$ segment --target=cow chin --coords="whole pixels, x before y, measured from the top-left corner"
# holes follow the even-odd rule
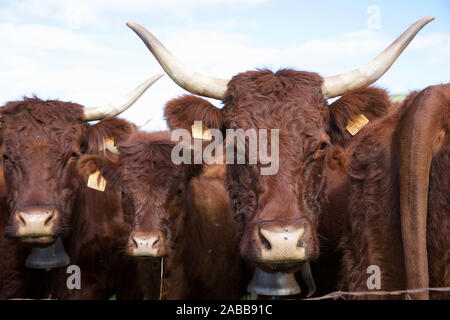
[[[19,241],[25,244],[29,244],[35,246],[33,247],[37,247],[41,246],[45,247],[53,243],[56,239],[56,237],[51,235],[46,235],[48,236],[44,236],[24,237],[18,237]]]
[[[279,272],[284,273],[293,273],[299,271],[305,261],[309,260],[307,254],[300,250],[298,258],[296,259],[292,257],[286,258],[280,258],[276,260],[272,259],[266,259],[260,254],[257,256],[254,255],[252,258],[247,255],[243,255],[244,259],[245,259],[252,265],[260,269],[265,272],[270,273],[275,273]]]
[[[294,273],[300,270],[303,264],[306,260],[305,261],[299,262],[291,262],[275,263],[257,262],[256,261],[255,266],[265,272],[270,273]]]
[[[64,236],[56,233],[56,230],[60,230],[61,222],[61,217],[60,213],[57,209],[50,207],[31,207],[24,209],[15,211],[12,215],[8,224],[7,229],[6,236],[17,240],[22,243],[36,245],[48,245],[53,243],[58,236]]]
[[[270,273],[274,273],[278,272],[289,273],[295,272],[299,270],[305,261],[310,260],[304,248],[299,248],[298,252],[294,258],[292,255],[283,257],[282,256],[276,257],[267,258],[262,250],[253,246],[241,245],[241,256],[251,265],[260,269],[265,272]]]

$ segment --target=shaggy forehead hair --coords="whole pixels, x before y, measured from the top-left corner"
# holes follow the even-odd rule
[[[55,100],[50,100],[44,101],[35,97],[33,98],[26,98],[22,101],[12,102],[7,103],[1,110],[2,120],[2,141],[9,140],[13,141],[7,148],[15,147],[19,148],[23,145],[40,142],[41,143],[45,142],[55,146],[59,146],[73,143],[74,139],[82,139],[82,131],[86,129],[88,124],[82,120],[83,107],[79,104],[63,102]],[[50,141],[45,141],[45,139],[50,139]]]
[[[28,125],[23,121],[34,121],[43,124],[51,124],[56,121],[59,122],[78,122],[83,123],[82,119],[83,113],[83,106],[76,103],[68,102],[64,102],[56,100],[42,100],[36,97],[32,98],[25,98],[20,101],[15,101],[9,102],[1,109],[2,117],[2,121],[9,118],[16,121],[10,124],[13,125]],[[24,119],[20,121],[23,117]]]
[[[120,153],[120,160],[122,168],[122,180],[124,184],[133,183],[137,179],[145,179],[146,183],[153,184],[156,182],[166,184],[173,178],[181,178],[182,173],[181,169],[182,165],[175,165],[171,159],[171,153],[172,149],[175,144],[170,140],[170,132],[165,131],[151,133],[139,132],[134,133],[126,142],[119,144],[118,148]]]
[[[236,75],[229,83],[224,109],[224,123],[227,128],[279,128],[292,129],[286,124],[295,120],[305,123],[311,121],[328,121],[328,108],[321,92],[322,78],[315,73],[303,72],[287,69],[282,69],[275,73],[269,70],[250,71]]]

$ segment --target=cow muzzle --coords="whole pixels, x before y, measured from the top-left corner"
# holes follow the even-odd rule
[[[129,237],[128,241],[128,245],[127,252],[130,256],[139,257],[163,257],[168,254],[169,249],[168,244],[166,238],[162,232],[132,232]]]
[[[259,230],[258,236],[261,243],[260,247],[261,257],[261,261],[265,263],[283,263],[304,261],[306,258],[306,249],[302,240],[305,232],[305,227],[295,228],[289,226],[281,227],[282,230],[273,231],[269,229],[261,228]]]
[[[37,244],[45,244],[52,243],[55,238],[54,230],[59,213],[57,209],[51,208],[52,209],[44,208],[32,208],[25,211],[16,211],[14,215],[15,222],[17,226],[17,233],[16,237],[20,239],[23,242]]]
[[[251,243],[257,259],[257,264],[278,265],[298,264],[309,259],[308,254],[308,244],[310,241],[310,226],[305,221],[292,223],[265,223],[255,226],[252,233]]]

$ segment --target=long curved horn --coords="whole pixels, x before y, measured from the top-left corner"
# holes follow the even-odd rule
[[[342,95],[351,90],[372,84],[380,78],[391,66],[419,31],[428,23],[434,19],[432,15],[419,20],[411,26],[388,47],[381,53],[366,65],[360,68],[347,73],[324,78],[324,82],[322,86],[322,91],[325,98],[327,99]]]
[[[113,104],[109,104],[102,106],[90,108],[85,108],[83,115],[83,120],[87,121],[100,120],[107,117],[112,117],[117,115],[123,112],[129,108],[150,86],[165,74],[160,73],[152,77],[140,85],[123,98],[120,102]]]
[[[400,205],[401,225],[407,285],[407,289],[429,288],[429,281],[427,247],[427,224],[428,202],[430,167],[434,150],[444,139],[445,133],[444,126],[450,105],[450,85],[429,87],[418,94],[410,105],[400,124],[400,129],[398,138],[399,145]],[[429,299],[429,291],[413,295],[417,299]]]
[[[185,66],[176,58],[161,44],[159,40],[143,27],[135,23],[127,22],[127,26],[131,28],[142,40],[155,57],[159,63],[169,76],[181,87],[194,94],[221,100],[225,99],[225,94],[229,80],[211,77],[194,72],[189,69]]]

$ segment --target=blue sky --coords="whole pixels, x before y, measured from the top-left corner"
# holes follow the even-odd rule
[[[126,21],[137,22],[150,30],[181,60],[199,72],[220,77],[230,77],[239,72],[264,67],[275,70],[284,67],[313,71],[325,76],[352,70],[367,62],[382,50],[417,19],[432,14],[437,18],[423,29],[388,72],[376,84],[394,93],[402,93],[450,80],[450,4],[448,0],[432,1],[344,1],[202,0],[90,0],[0,0],[0,41],[2,45],[0,52],[0,104],[36,93],[40,98],[57,98],[67,101],[74,101],[89,107],[113,101],[161,69],[137,36],[124,25]],[[123,116],[138,124],[152,119],[147,129],[165,129],[165,123],[162,117],[162,109],[165,102],[185,92],[174,84],[167,76],[159,81]],[[379,13],[379,19],[374,19],[374,10]]]

